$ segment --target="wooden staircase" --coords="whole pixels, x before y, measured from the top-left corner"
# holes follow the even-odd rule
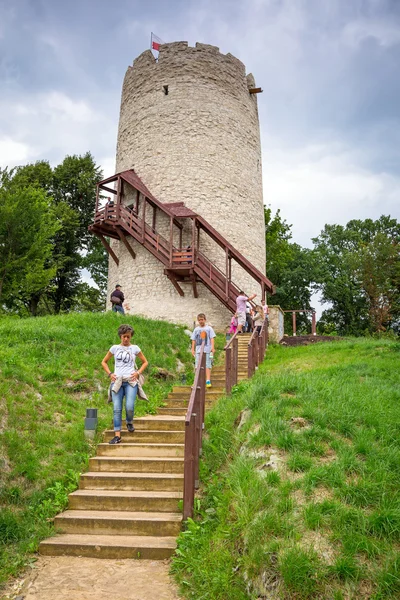
[[[190,386],[175,386],[157,415],[134,419],[135,432],[122,431],[122,444],[109,446],[108,441],[115,435],[112,429],[105,431],[104,441],[97,446],[97,455],[89,460],[90,471],[81,475],[79,489],[69,495],[69,505],[67,510],[56,517],[54,523],[58,535],[40,542],[40,554],[54,556],[65,555],[104,558],[166,559],[172,555],[176,547],[176,538],[182,526],[182,514],[181,503],[183,494],[184,420],[191,392]],[[225,367],[217,365],[212,371],[212,388],[206,391],[206,411],[224,394],[225,376]],[[247,378],[247,346],[250,335],[244,334],[238,337],[239,349],[239,380]]]
[[[270,280],[256,268],[201,216],[185,206],[183,202],[162,203],[153,196],[133,170],[128,170],[102,181],[98,184],[94,223],[88,228],[94,235],[98,236],[114,261],[119,265],[119,260],[106,238],[121,240],[134,260],[136,255],[128,239],[133,238],[164,265],[164,272],[181,296],[185,295],[180,283],[191,282],[194,296],[198,297],[197,284],[202,282],[232,313],[236,312],[236,299],[241,289],[231,279],[232,259],[261,286],[261,300],[265,298],[266,293],[274,293],[275,289]],[[200,231],[202,236],[215,243],[222,249],[225,256],[225,268],[223,272],[200,248]],[[116,196],[101,209],[98,203],[102,192],[112,193]],[[183,231],[191,231],[190,245],[183,244]],[[161,219],[164,223],[163,236],[158,229],[157,224]],[[165,236],[165,224],[169,222],[169,240]],[[108,187],[111,182],[116,182],[116,190]],[[179,242],[175,242],[177,231],[179,235]],[[149,214],[153,215],[149,223]]]

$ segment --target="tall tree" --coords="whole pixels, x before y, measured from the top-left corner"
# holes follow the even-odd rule
[[[24,185],[15,177],[13,171],[3,170],[0,174],[0,303],[11,308],[23,303],[28,307],[31,314],[36,315],[38,303],[41,295],[48,287],[55,274],[55,266],[52,260],[53,240],[59,228],[55,213],[50,199],[44,190],[34,186]]]
[[[276,294],[272,297],[272,302],[279,305],[284,309],[310,309],[313,277],[313,252],[291,241],[291,226],[281,217],[279,209],[273,216],[271,208],[267,207],[265,211],[266,251],[266,271],[269,278],[276,285]],[[307,314],[299,313],[297,320],[298,328],[306,329],[309,325]],[[291,322],[288,318],[285,324],[288,332],[291,327]]]
[[[96,183],[102,179],[102,171],[96,164],[91,154],[87,153],[82,156],[67,156],[62,163],[54,169],[53,180],[53,196],[57,204],[64,203],[74,212],[76,219],[72,219],[72,214],[68,218],[67,227],[70,233],[69,238],[59,238],[58,243],[58,252],[63,253],[64,259],[60,263],[56,278],[57,290],[54,296],[56,313],[63,309],[67,309],[71,304],[73,296],[78,290],[80,268],[87,268],[94,280],[101,290],[105,289],[108,265],[107,254],[97,238],[89,233],[88,228],[93,219],[95,203]],[[67,213],[63,212],[65,218]]]
[[[323,300],[333,305],[323,316],[327,322],[335,323],[337,330],[343,334],[360,335],[367,331],[379,331],[392,326],[399,317],[398,305],[399,301],[399,292],[400,226],[395,219],[382,215],[378,220],[351,220],[346,226],[334,225],[327,225],[318,237],[314,239],[316,262],[318,269],[316,273],[316,286],[321,290]]]

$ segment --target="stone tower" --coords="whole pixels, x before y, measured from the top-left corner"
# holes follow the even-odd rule
[[[259,270],[265,274],[265,244],[260,137],[256,94],[248,93],[255,85],[253,75],[247,75],[243,63],[230,54],[222,55],[217,47],[198,43],[191,48],[186,41],[161,45],[157,62],[150,50],[143,52],[128,69],[123,85],[117,147],[116,172],[134,169],[152,194],[159,200],[166,203],[181,202],[203,217]],[[135,241],[130,240],[137,257],[134,261],[121,241],[113,241],[112,246],[119,258],[119,267],[110,259],[108,299],[116,283],[121,284],[132,313],[192,325],[198,312],[205,312],[209,322],[219,329],[225,328],[232,314],[200,283],[198,287],[199,297],[194,298],[189,285],[184,286],[185,296],[180,297],[163,272],[163,265]],[[232,280],[247,293],[260,293],[259,288],[247,273],[236,264],[232,270]],[[219,249],[206,241],[208,255],[218,267],[226,260]]]

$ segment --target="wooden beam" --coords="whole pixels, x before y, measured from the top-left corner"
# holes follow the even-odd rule
[[[190,278],[192,282],[193,294],[194,298],[198,298],[199,296],[197,286],[196,274],[193,271],[190,275]]]
[[[117,194],[117,191],[115,189],[109,188],[106,186],[101,185],[100,187],[101,189],[110,193]]]
[[[120,228],[118,231],[118,235],[119,234],[121,240],[124,244],[128,251],[134,260],[136,257],[136,255],[133,249],[129,243],[129,242],[124,234]]]
[[[115,263],[119,266],[119,260],[115,253],[114,252],[111,247],[103,236],[104,235],[98,234],[96,234],[99,238],[101,242],[107,251],[113,259]]]
[[[170,219],[170,265],[172,268],[173,258],[173,223],[174,221],[172,217]]]
[[[139,204],[140,194],[139,190],[136,190],[137,194],[136,195],[136,213],[138,216],[139,212]]]
[[[180,286],[179,285],[175,276],[172,272],[168,271],[167,272],[167,276],[181,297],[185,296],[184,295],[184,292]]]
[[[153,206],[153,211],[152,224],[152,228],[154,232],[156,228],[156,214],[157,208],[154,204]]]
[[[230,249],[226,248],[226,268],[225,277],[226,275],[225,290],[226,300],[230,299],[229,298],[229,284],[230,280],[229,273],[229,250]]]
[[[252,94],[256,94],[261,93],[263,92],[262,88],[258,87],[260,88],[249,88],[249,93]]]
[[[121,179],[122,178],[118,177],[117,183],[117,187],[116,206],[116,217],[118,223],[120,218],[121,196]]]
[[[112,182],[116,181],[118,176],[116,173],[115,175],[111,176],[110,177],[105,179],[100,182],[99,181],[99,185],[101,185]]]
[[[193,264],[194,262],[195,253],[196,247],[196,218],[193,218],[192,221],[192,244],[191,244],[193,255]]]
[[[142,243],[144,243],[145,239],[145,229],[146,221],[145,223],[146,211],[146,207],[147,199],[145,195],[144,197],[143,205],[142,218],[142,223],[143,221],[142,228]]]
[[[98,211],[99,197],[99,187],[97,184],[96,189],[96,195],[95,212],[95,216]]]

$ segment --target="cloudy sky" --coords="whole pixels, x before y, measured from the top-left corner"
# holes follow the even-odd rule
[[[262,139],[265,202],[281,210],[283,217],[292,224],[294,240],[307,247],[326,223],[345,223],[352,218],[376,218],[383,214],[399,217],[400,191],[400,0],[147,0],[143,2],[136,0],[0,0],[0,166],[10,166],[47,158],[55,165],[66,155],[91,151],[106,175],[113,174],[121,87],[126,68],[138,54],[149,47],[150,31],[154,32],[165,41],[187,40],[191,46],[197,41],[213,44],[241,59],[265,92],[258,96]]]

